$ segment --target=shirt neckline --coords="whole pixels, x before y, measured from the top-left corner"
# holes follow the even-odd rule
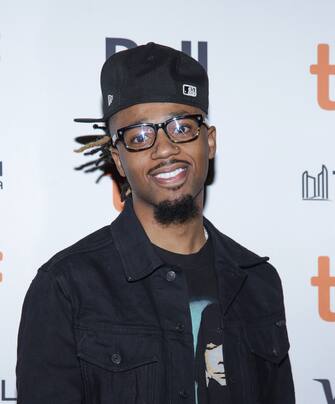
[[[199,251],[194,253],[188,254],[182,254],[170,251],[162,248],[152,243],[153,247],[157,253],[165,263],[171,265],[175,265],[184,269],[191,268],[193,269],[207,267],[211,264],[213,257],[213,249],[211,237],[209,237]]]

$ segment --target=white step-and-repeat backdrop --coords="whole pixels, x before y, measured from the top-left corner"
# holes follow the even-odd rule
[[[218,151],[215,166],[215,182],[209,187],[205,214],[225,233],[261,255],[268,255],[280,274],[283,283],[291,348],[290,352],[298,404],[329,404],[334,402],[335,388],[335,225],[335,4],[333,0],[309,1],[235,1],[217,0],[184,2],[173,0],[162,2],[144,0],[139,2],[64,0],[45,1],[39,0],[13,2],[2,0],[0,4],[0,314],[1,321],[0,366],[0,402],[15,401],[15,373],[17,332],[24,295],[39,266],[59,250],[112,221],[119,214],[113,202],[113,187],[109,176],[96,183],[97,173],[84,174],[74,168],[89,161],[89,157],[73,153],[75,136],[94,133],[90,126],[73,122],[74,117],[102,115],[99,82],[100,69],[107,56],[124,48],[153,41],[184,50],[206,66],[210,77],[210,120],[218,129]]]

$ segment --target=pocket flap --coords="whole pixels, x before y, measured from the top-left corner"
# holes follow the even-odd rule
[[[281,318],[269,324],[253,326],[246,326],[246,332],[247,340],[250,350],[255,354],[271,362],[279,364],[288,353],[290,346],[287,331],[285,319]]]
[[[99,333],[85,333],[78,346],[77,356],[85,361],[108,370],[117,372],[132,369],[140,366],[158,361],[159,357],[159,341],[157,336],[128,334],[112,334],[97,332]]]

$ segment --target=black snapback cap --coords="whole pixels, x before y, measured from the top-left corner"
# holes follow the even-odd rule
[[[145,45],[117,52],[106,60],[102,68],[100,79],[103,101],[103,118],[75,118],[75,122],[106,122],[114,114],[123,109],[139,103],[156,102],[174,102],[198,107],[208,114],[208,76],[206,71],[200,63],[185,53],[164,45],[149,42]]]

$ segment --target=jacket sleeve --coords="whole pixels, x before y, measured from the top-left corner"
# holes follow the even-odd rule
[[[266,380],[269,382],[265,386],[265,394],[266,398],[263,403],[270,404],[295,404],[295,391],[291,365],[289,351],[279,363],[272,366],[272,370],[267,378],[266,374],[261,376],[262,380]],[[279,346],[288,347],[289,345],[289,339],[287,331],[284,299],[282,282],[276,269],[269,262],[268,264],[274,277],[274,282],[272,283],[276,286],[278,297],[278,306],[282,314],[282,320],[276,322],[274,326],[276,338]]]
[[[23,304],[18,335],[16,374],[17,404],[78,404],[82,402],[82,393],[80,369],[76,354],[76,348],[72,320],[72,311],[71,302],[66,296],[55,276],[47,271],[39,269],[26,294]]]

